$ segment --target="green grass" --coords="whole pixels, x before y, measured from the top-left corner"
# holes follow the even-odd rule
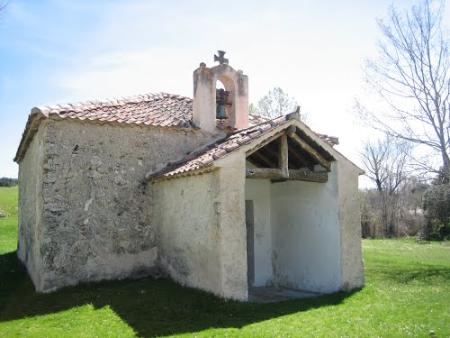
[[[216,336],[275,337],[336,337],[340,336],[377,337],[450,337],[450,245],[446,243],[417,243],[413,240],[364,240],[364,255],[366,270],[366,285],[362,290],[349,294],[341,293],[309,300],[296,300],[274,304],[253,304],[225,301],[199,291],[183,288],[168,280],[145,279],[134,281],[108,282],[72,287],[50,294],[36,294],[29,279],[17,260],[14,251],[16,247],[16,190],[0,188],[0,209],[6,209],[11,216],[0,221],[0,337],[106,337],[165,336],[169,335],[205,337]]]
[[[15,250],[17,245],[17,210],[18,190],[17,186],[13,187],[0,187],[0,211],[8,216],[4,218],[0,218],[0,255],[7,252]]]

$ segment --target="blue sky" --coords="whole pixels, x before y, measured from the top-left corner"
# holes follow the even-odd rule
[[[17,165],[12,162],[30,109],[34,106],[122,96],[161,91],[192,96],[192,72],[202,60],[211,66],[213,53],[218,49],[226,50],[232,66],[243,71],[249,76],[250,100],[255,102],[272,87],[280,86],[298,101],[308,116],[308,122],[316,131],[338,136],[342,142],[338,149],[359,164],[359,145],[370,133],[358,125],[352,110],[354,98],[369,96],[363,85],[363,59],[376,55],[376,41],[379,35],[375,19],[386,14],[391,1],[245,1],[116,1],[112,0],[78,1],[59,0],[31,1],[10,0],[0,19],[0,176],[17,177]],[[394,1],[397,8],[408,8],[411,1]]]

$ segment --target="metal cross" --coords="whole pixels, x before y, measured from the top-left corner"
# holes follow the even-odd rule
[[[230,61],[226,58],[224,56],[226,52],[221,50],[218,50],[218,56],[216,55],[214,55],[214,62],[218,61],[221,64],[228,64],[228,61]]]

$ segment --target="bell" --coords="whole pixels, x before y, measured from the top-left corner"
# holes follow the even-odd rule
[[[223,104],[218,103],[216,107],[216,119],[225,119],[227,118],[225,109],[225,105]]]
[[[228,95],[228,92],[223,89],[217,89],[216,92],[216,119],[221,119],[219,120],[227,119],[227,116],[225,108],[226,103]]]

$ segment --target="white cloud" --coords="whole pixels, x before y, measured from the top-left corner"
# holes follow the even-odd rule
[[[367,95],[361,91],[362,81],[362,60],[375,51],[376,28],[374,22],[374,13],[368,12],[366,7],[355,5],[340,5],[330,9],[302,2],[281,5],[263,2],[250,5],[228,2],[226,8],[208,2],[178,3],[177,7],[171,3],[139,2],[115,4],[105,9],[104,14],[99,20],[100,25],[79,53],[78,62],[70,70],[56,75],[53,80],[67,93],[67,99],[82,99],[132,95],[141,93],[163,91],[192,96],[192,72],[202,60],[212,65],[212,54],[217,49],[226,49],[231,65],[244,71],[250,78],[250,98],[254,102],[274,86],[282,87],[301,104],[303,111],[307,112],[310,124],[315,130],[337,136],[342,140],[339,149],[358,164],[360,143],[369,133],[359,126],[352,112],[353,100],[356,95]]]

